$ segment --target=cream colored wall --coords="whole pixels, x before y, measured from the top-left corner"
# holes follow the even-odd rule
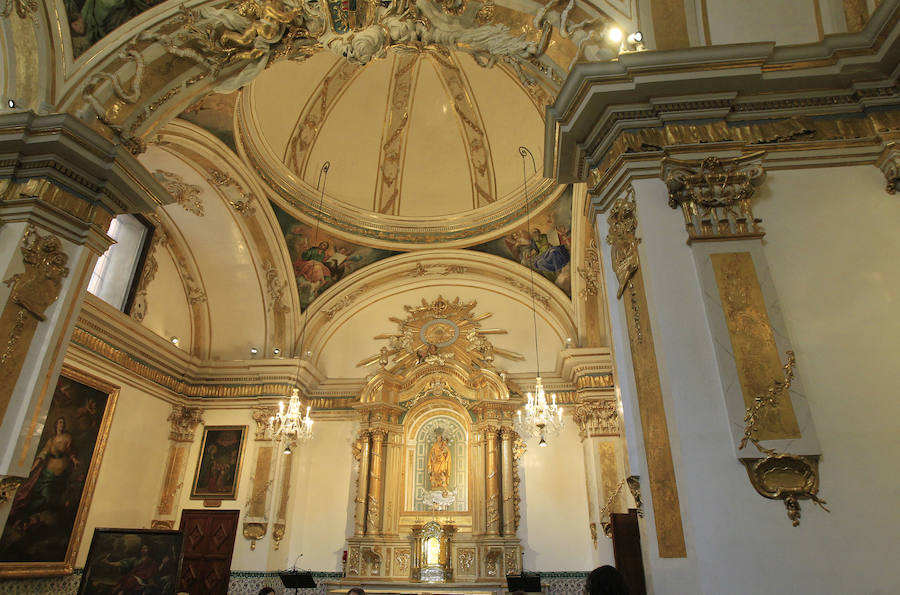
[[[168,340],[174,335],[180,339],[179,347],[189,353],[193,346],[191,315],[181,280],[170,252],[162,246],[158,246],[153,254],[158,264],[158,269],[154,279],[147,288],[147,312],[142,323],[148,329]]]
[[[767,41],[773,41],[779,44],[793,44],[814,42],[819,40],[815,6],[816,0],[754,0],[750,2],[743,0],[705,0],[706,14],[709,25],[709,36],[712,44],[722,44]]]
[[[342,571],[342,553],[346,546],[346,538],[352,533],[353,513],[352,506],[354,498],[351,487],[355,488],[356,474],[351,445],[357,433],[357,423],[349,421],[322,421],[315,424],[315,437],[291,456],[296,456],[292,494],[289,502],[288,529],[285,539],[285,557],[283,561],[273,558],[274,565],[269,568],[284,568],[290,566],[302,554],[298,567],[323,571]]]
[[[883,528],[898,525],[900,517],[891,497],[900,490],[892,455],[896,441],[892,421],[900,412],[894,395],[900,376],[894,361],[900,350],[900,317],[895,304],[900,291],[896,223],[900,218],[900,201],[884,192],[882,174],[872,166],[771,172],[757,199],[755,210],[767,231],[764,248],[797,358],[797,375],[803,382],[822,449],[820,495],[830,504],[831,515],[803,500],[801,526],[792,527],[780,502],[765,500],[752,489],[742,465],[735,458],[695,264],[686,242],[681,214],[667,207],[665,186],[659,180],[636,181],[641,258],[670,434],[688,551],[686,559],[660,559],[656,553],[651,494],[644,483],[646,513],[642,536],[652,593],[738,595],[753,592],[831,593],[842,592],[897,592],[900,582],[893,568],[894,537]],[[611,296],[613,329],[633,472],[645,476],[646,468],[621,303]]]
[[[75,567],[83,567],[95,528],[149,528],[156,505],[167,456],[169,424],[166,419],[171,409],[169,404],[123,381],[120,376],[101,373],[97,375],[122,386],[120,392],[86,525]]]
[[[593,545],[590,537],[588,508],[585,484],[583,455],[577,428],[573,420],[567,416],[565,427],[559,436],[548,439],[548,447],[538,447],[537,440],[530,441],[520,469],[521,486],[520,495],[522,499],[519,535],[522,541],[524,553],[524,567],[528,570],[558,571],[563,570],[589,570],[593,568],[592,557]]]

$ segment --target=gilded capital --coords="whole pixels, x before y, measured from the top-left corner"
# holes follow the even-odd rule
[[[877,162],[878,167],[880,168],[885,177],[886,185],[886,192],[893,195],[897,193],[900,188],[900,150],[894,142],[890,142],[885,148]]]
[[[581,403],[575,407],[573,417],[579,429],[579,434],[582,440],[591,436],[619,436],[619,425],[618,405],[614,398]]]
[[[268,434],[270,423],[270,419],[277,413],[277,408],[273,406],[268,407],[254,407],[252,411],[252,417],[256,425],[255,434],[255,440],[260,441],[270,439]]]
[[[611,246],[611,255],[613,267],[618,281],[617,298],[621,298],[629,282],[639,268],[639,262],[637,246],[640,241],[636,236],[637,221],[636,216],[636,205],[633,187],[629,186],[625,194],[612,203],[607,217],[608,227],[607,243]]]
[[[663,159],[661,175],[669,191],[668,205],[673,209],[681,207],[690,241],[741,237],[758,238],[764,235],[759,219],[754,217],[750,202],[756,190],[765,180],[765,171],[761,163],[765,153],[761,151],[744,156],[731,158],[708,157],[701,160],[683,160],[667,157]]]
[[[173,405],[173,409],[167,419],[170,423],[170,439],[176,442],[192,442],[194,438],[194,431],[197,425],[202,423],[202,418],[203,410],[200,408],[192,408],[179,405]]]

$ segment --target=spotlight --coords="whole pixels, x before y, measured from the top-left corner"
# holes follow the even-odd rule
[[[613,43],[617,44],[621,42],[624,36],[622,30],[617,27],[613,27],[608,30],[607,35],[608,39]]]
[[[546,447],[547,445],[547,443],[543,435],[542,435],[539,442],[539,447]]]
[[[258,354],[258,348],[254,347],[251,347],[250,350],[251,355],[255,355]]]
[[[172,343],[177,346],[179,343],[179,338],[175,336],[172,336],[170,340],[171,340]]]
[[[7,104],[10,109],[15,109],[17,105],[15,101],[15,100],[10,98],[9,100],[8,98]]]
[[[279,348],[274,348],[273,350],[273,354],[277,356],[278,355],[282,352],[281,351]]]
[[[632,43],[641,43],[643,40],[643,35],[641,31],[636,31],[628,36],[628,41]]]

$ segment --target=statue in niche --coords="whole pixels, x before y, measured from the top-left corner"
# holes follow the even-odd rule
[[[447,443],[440,428],[435,430],[436,438],[429,452],[428,463],[428,468],[432,490],[448,490],[450,473],[451,457],[450,450]]]

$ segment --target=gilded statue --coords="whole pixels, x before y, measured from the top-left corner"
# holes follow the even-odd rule
[[[430,477],[431,486],[433,490],[447,490],[449,487],[451,456],[447,441],[443,437],[439,432],[430,450],[428,460],[428,469]]]
[[[236,59],[244,59],[255,60],[264,56],[269,45],[276,43],[280,40],[284,32],[284,26],[303,13],[303,7],[290,7],[284,4],[279,0],[246,0],[240,3],[236,12],[249,21],[241,24],[243,30],[226,30],[221,33],[219,40],[222,48]],[[256,43],[257,37],[264,43],[263,47],[258,47]]]

